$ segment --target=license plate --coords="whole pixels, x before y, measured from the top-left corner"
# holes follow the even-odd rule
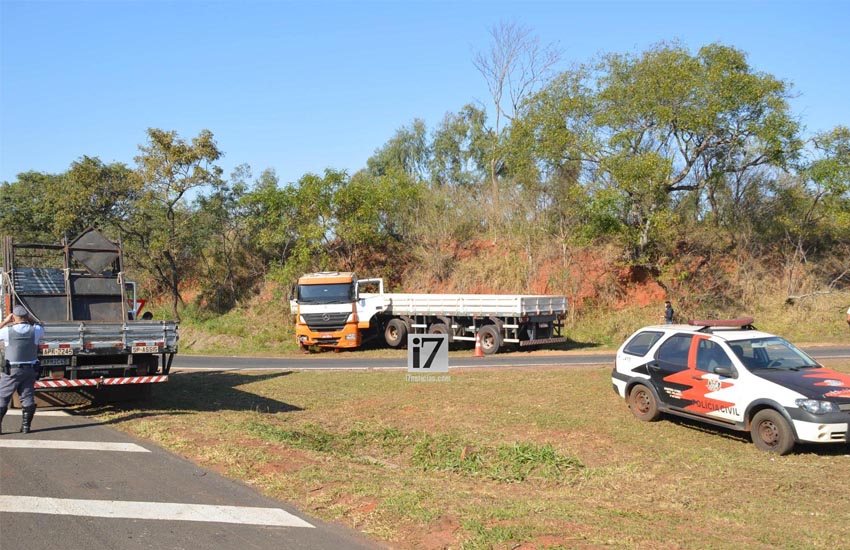
[[[131,352],[135,354],[138,353],[155,353],[159,352],[159,346],[133,346]]]
[[[53,349],[45,349],[40,352],[40,355],[45,356],[69,356],[73,355],[73,348],[55,348]]]
[[[58,357],[56,358],[49,358],[41,359],[40,362],[41,366],[64,366],[70,364],[69,360],[65,358]]]

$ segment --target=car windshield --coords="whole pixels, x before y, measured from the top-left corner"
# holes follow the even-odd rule
[[[794,369],[818,367],[818,363],[804,352],[781,337],[769,337],[744,340],[740,340],[729,342],[730,347],[744,365],[750,370],[761,369]]]
[[[337,283],[335,284],[321,284],[299,285],[298,290],[298,299],[299,303],[331,304],[334,303],[349,303],[353,301],[354,291],[352,283]]]

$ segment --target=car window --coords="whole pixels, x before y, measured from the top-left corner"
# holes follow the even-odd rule
[[[688,355],[692,339],[692,335],[682,334],[675,334],[660,345],[656,357],[659,361],[670,363],[686,367],[688,362]]]
[[[721,367],[733,369],[733,365],[731,359],[718,343],[712,341],[707,339],[701,339],[698,344],[697,351],[696,368],[701,371],[714,373],[716,368]]]
[[[747,340],[740,340],[730,343],[730,347],[748,369],[776,368],[789,368],[793,369],[814,367],[818,366],[817,362],[791,343],[779,337],[771,337]]]
[[[637,334],[624,346],[623,351],[632,355],[643,356],[649,351],[662,336],[664,332],[652,331],[645,331]]]

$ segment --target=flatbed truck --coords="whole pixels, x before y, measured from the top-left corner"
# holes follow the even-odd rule
[[[44,325],[45,333],[39,345],[39,358],[43,374],[36,384],[36,391],[43,404],[66,404],[81,401],[67,398],[72,394],[91,400],[108,393],[111,399],[146,397],[153,385],[168,381],[172,360],[178,349],[178,324],[173,321],[136,320],[135,284],[125,280],[122,248],[95,229],[89,229],[71,242],[66,239],[60,244],[15,243],[10,236],[2,236],[3,269],[0,275],[0,312],[4,318],[17,305],[23,305],[33,318]]]
[[[369,340],[382,337],[387,346],[398,348],[406,346],[408,334],[447,334],[449,342],[479,342],[484,355],[495,354],[507,344],[521,347],[554,344],[566,341],[562,333],[563,321],[567,312],[567,299],[563,296],[472,294],[385,293],[382,278],[359,279],[353,272],[320,272],[303,275],[294,286],[290,302],[291,311],[295,317],[295,338],[302,350],[314,346],[338,350],[356,348]]]

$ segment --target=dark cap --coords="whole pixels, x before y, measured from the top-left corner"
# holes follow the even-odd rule
[[[28,310],[24,307],[20,305],[16,306],[15,306],[12,312],[13,315],[19,317],[27,317],[29,314]]]

